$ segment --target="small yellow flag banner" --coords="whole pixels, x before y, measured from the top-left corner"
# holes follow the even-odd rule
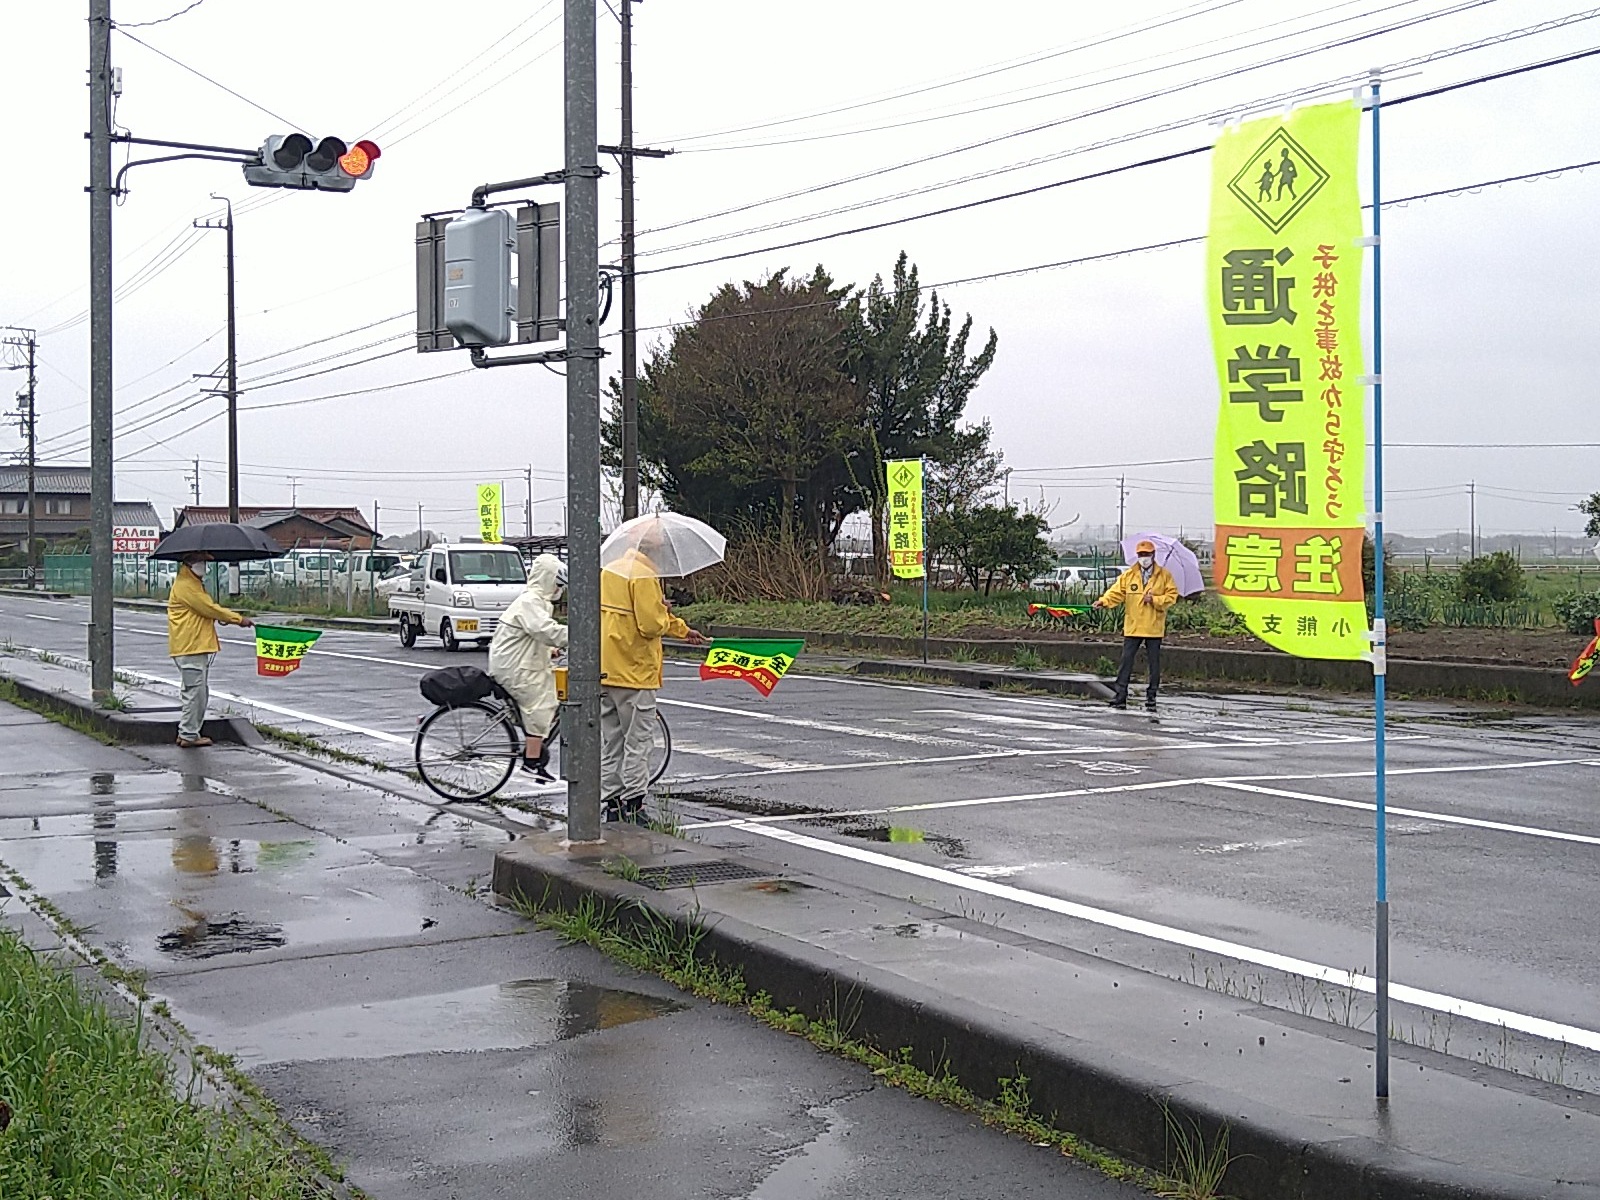
[[[298,669],[304,656],[321,635],[321,631],[256,625],[255,629],[258,675],[272,677],[284,676]]]
[[[769,696],[803,649],[804,640],[715,639],[700,669],[700,679],[742,679],[752,684],[764,697]]]
[[[485,483],[477,486],[477,507],[480,525],[480,539],[485,542],[500,542],[503,512],[502,487],[501,483]]]
[[[898,578],[916,579],[924,576],[923,464],[920,459],[887,461],[889,562],[893,574]]]
[[[1357,660],[1369,654],[1362,571],[1365,395],[1360,328],[1362,218],[1357,179],[1360,109],[1349,101],[1307,108],[1225,129],[1214,148],[1206,295],[1222,394],[1214,458],[1215,583],[1224,600],[1264,642],[1298,657]]]

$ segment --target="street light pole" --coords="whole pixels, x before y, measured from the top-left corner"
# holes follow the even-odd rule
[[[92,693],[97,700],[112,696],[114,681],[114,613],[112,599],[113,452],[112,261],[112,204],[113,194],[111,124],[112,89],[110,0],[89,0],[90,153],[90,289],[91,611],[89,642]]]

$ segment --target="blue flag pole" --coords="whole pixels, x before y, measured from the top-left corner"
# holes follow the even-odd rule
[[[1375,708],[1375,847],[1376,851],[1375,958],[1376,989],[1375,1034],[1375,1093],[1380,1102],[1389,1098],[1389,919],[1387,886],[1386,795],[1386,640],[1384,554],[1383,342],[1382,299],[1380,79],[1375,72],[1371,77],[1372,217],[1373,285],[1373,329],[1372,372],[1374,468],[1373,497],[1374,546],[1374,585],[1373,656]]]

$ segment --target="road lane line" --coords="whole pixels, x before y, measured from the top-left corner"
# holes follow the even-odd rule
[[[1366,975],[1055,897],[933,866],[750,821],[735,824],[736,829],[791,845],[851,860],[1095,924],[1158,941],[1229,958],[1373,995],[1376,981]],[[1392,982],[1388,993],[1395,1001],[1600,1052],[1600,1032],[1433,991]]]
[[[749,822],[778,823],[841,816],[865,817],[1060,799],[1129,792],[1140,792],[1199,786],[1227,787],[1231,785],[1341,778],[1373,777],[1373,771],[1308,774],[1227,776],[1144,781],[1136,783],[918,803],[848,811],[822,810],[806,813],[752,818],[744,817],[682,825],[683,829],[730,827]],[[1510,764],[1465,764],[1453,766],[1413,768],[1388,768],[1390,776],[1420,773],[1466,772],[1592,764],[1586,759],[1559,759]],[[1415,810],[1406,810],[1406,815],[1463,824],[1467,819]],[[1374,806],[1352,801],[1339,806],[1362,807],[1371,810]],[[1546,836],[1557,836],[1558,831],[1547,831]],[[1021,750],[1018,755],[1036,753]]]
[[[1600,837],[1494,821],[1386,805],[1387,814],[1424,819],[1430,821],[1591,845],[1600,845]],[[1224,782],[1219,781],[1208,786],[1293,799],[1317,804],[1375,812],[1376,804],[1232,781]]]
[[[22,614],[27,618],[50,622],[61,622],[63,618],[30,612]]]
[[[742,717],[753,720],[844,735],[906,742],[915,744],[950,747],[964,747],[972,743],[930,735],[868,729],[805,718],[791,717],[695,702],[658,697],[657,704]]]

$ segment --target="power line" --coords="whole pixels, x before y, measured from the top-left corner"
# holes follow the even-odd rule
[[[976,208],[1180,160],[1211,151],[1210,144],[1172,152],[1060,180],[936,209],[765,247],[639,271],[639,275],[658,274],[755,256],[855,235]],[[1402,97],[1384,104],[1387,109],[1416,100],[1430,98],[1463,88],[1502,79],[1551,66],[1562,65],[1600,54],[1598,47],[1522,67],[1478,77],[1474,79]],[[1160,248],[1200,239],[1180,239],[1149,248]],[[1423,196],[1401,198],[1394,203],[1410,202]],[[971,277],[975,279],[999,277],[990,275]]]
[[[304,132],[304,127],[268,109],[208,75],[149,44],[134,34],[127,32],[127,27],[112,26],[119,32],[132,41],[171,63],[209,83],[230,95],[296,131]]]
[[[381,319],[301,344],[295,347],[241,362],[239,366],[251,366],[335,340],[353,333],[365,331],[401,318],[413,316],[413,310],[408,309]]]
[[[1234,69],[1188,84],[1149,93],[1097,109],[926,155],[713,212],[694,216],[642,231],[640,237],[648,236],[810,195],[979,149],[1029,133],[1044,130],[1193,87],[1225,80],[1245,71]],[[1242,110],[1234,105],[1204,116],[1164,123],[1134,135],[1122,135],[1070,151],[1053,153],[1003,167],[892,195],[880,202],[933,191],[1042,164],[1079,153],[1231,116]],[[1600,16],[1600,9],[1593,9],[1408,59],[1392,66],[1391,70],[1404,70],[1476,50],[1549,31]],[[1251,102],[1245,110],[1294,101],[1298,97],[1365,81],[1365,74],[1347,76]],[[803,217],[759,228],[803,223]],[[1289,57],[1298,57],[1330,48],[1324,45]],[[1452,14],[1455,10],[1412,19],[1416,21]],[[858,202],[839,211],[872,206]],[[1482,81],[1504,76],[1484,76]],[[1493,0],[1472,0],[1476,3],[1487,3]],[[1288,60],[1280,59],[1261,67]]]
[[[198,8],[206,0],[193,0],[187,6],[162,18],[148,21],[132,23],[121,23],[114,27],[123,29],[148,27],[162,24],[176,19]]]

